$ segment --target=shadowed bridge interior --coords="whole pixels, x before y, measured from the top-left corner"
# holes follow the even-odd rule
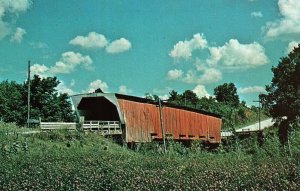
[[[79,111],[81,115],[85,117],[85,120],[106,121],[120,121],[120,120],[116,106],[107,99],[104,97],[85,97],[87,98],[82,98],[82,99],[78,106],[78,111]]]

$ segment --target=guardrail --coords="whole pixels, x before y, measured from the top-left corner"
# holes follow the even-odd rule
[[[78,124],[74,123],[58,122],[40,122],[40,129],[43,130],[59,130],[63,129],[72,130],[76,130],[76,125]]]
[[[122,132],[121,125],[119,121],[83,121],[82,126],[83,130],[88,131],[96,131],[101,133],[104,135],[111,135],[122,134]],[[60,130],[64,129],[71,130],[76,130],[77,124],[77,123],[57,122],[40,122],[40,129],[43,130]]]
[[[101,132],[103,134],[107,135],[118,134],[122,134],[122,132],[121,125],[119,121],[84,121],[83,124],[83,128],[84,130],[97,131]]]

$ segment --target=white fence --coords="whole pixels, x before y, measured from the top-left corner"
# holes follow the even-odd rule
[[[122,134],[121,125],[119,121],[84,121],[83,125],[83,129],[86,130],[94,131],[98,131],[104,134]]]
[[[122,132],[121,125],[119,121],[83,121],[82,128],[86,131],[96,131],[103,134],[103,135],[107,135],[122,134]],[[40,122],[40,129],[43,130],[60,130],[64,129],[71,130],[76,130],[77,124],[77,123],[56,122]]]
[[[72,130],[76,130],[76,125],[78,124],[74,123],[58,122],[40,122],[40,126],[41,130],[59,130],[63,129]]]

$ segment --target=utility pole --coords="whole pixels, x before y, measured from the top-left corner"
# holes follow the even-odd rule
[[[165,134],[163,124],[162,108],[161,100],[162,99],[158,98],[159,107],[160,117],[160,124],[162,133],[163,143],[164,149],[164,153],[166,153],[166,145]]]
[[[259,100],[257,101],[252,101],[254,102],[258,102],[259,106],[258,105],[258,110],[259,124],[259,132],[261,129],[261,100],[259,95]]]
[[[28,61],[28,104],[27,119],[27,126],[29,129],[30,125],[30,61]]]

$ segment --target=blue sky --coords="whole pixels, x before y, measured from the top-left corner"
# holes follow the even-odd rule
[[[187,89],[193,90],[199,97],[213,95],[213,89],[218,85],[228,82],[232,82],[236,84],[240,98],[251,105],[260,92],[264,92],[264,86],[270,83],[272,76],[271,67],[277,65],[280,57],[285,56],[300,40],[300,1],[296,0],[235,0],[193,1],[140,1],[62,0],[58,1],[42,0],[0,0],[0,80],[13,80],[22,83],[26,78],[27,61],[31,60],[31,71],[42,76],[57,76],[60,81],[59,91],[72,94],[92,91],[99,87],[108,92],[116,92],[138,96],[142,96],[146,93],[156,94],[165,98],[172,89],[181,93]]]

